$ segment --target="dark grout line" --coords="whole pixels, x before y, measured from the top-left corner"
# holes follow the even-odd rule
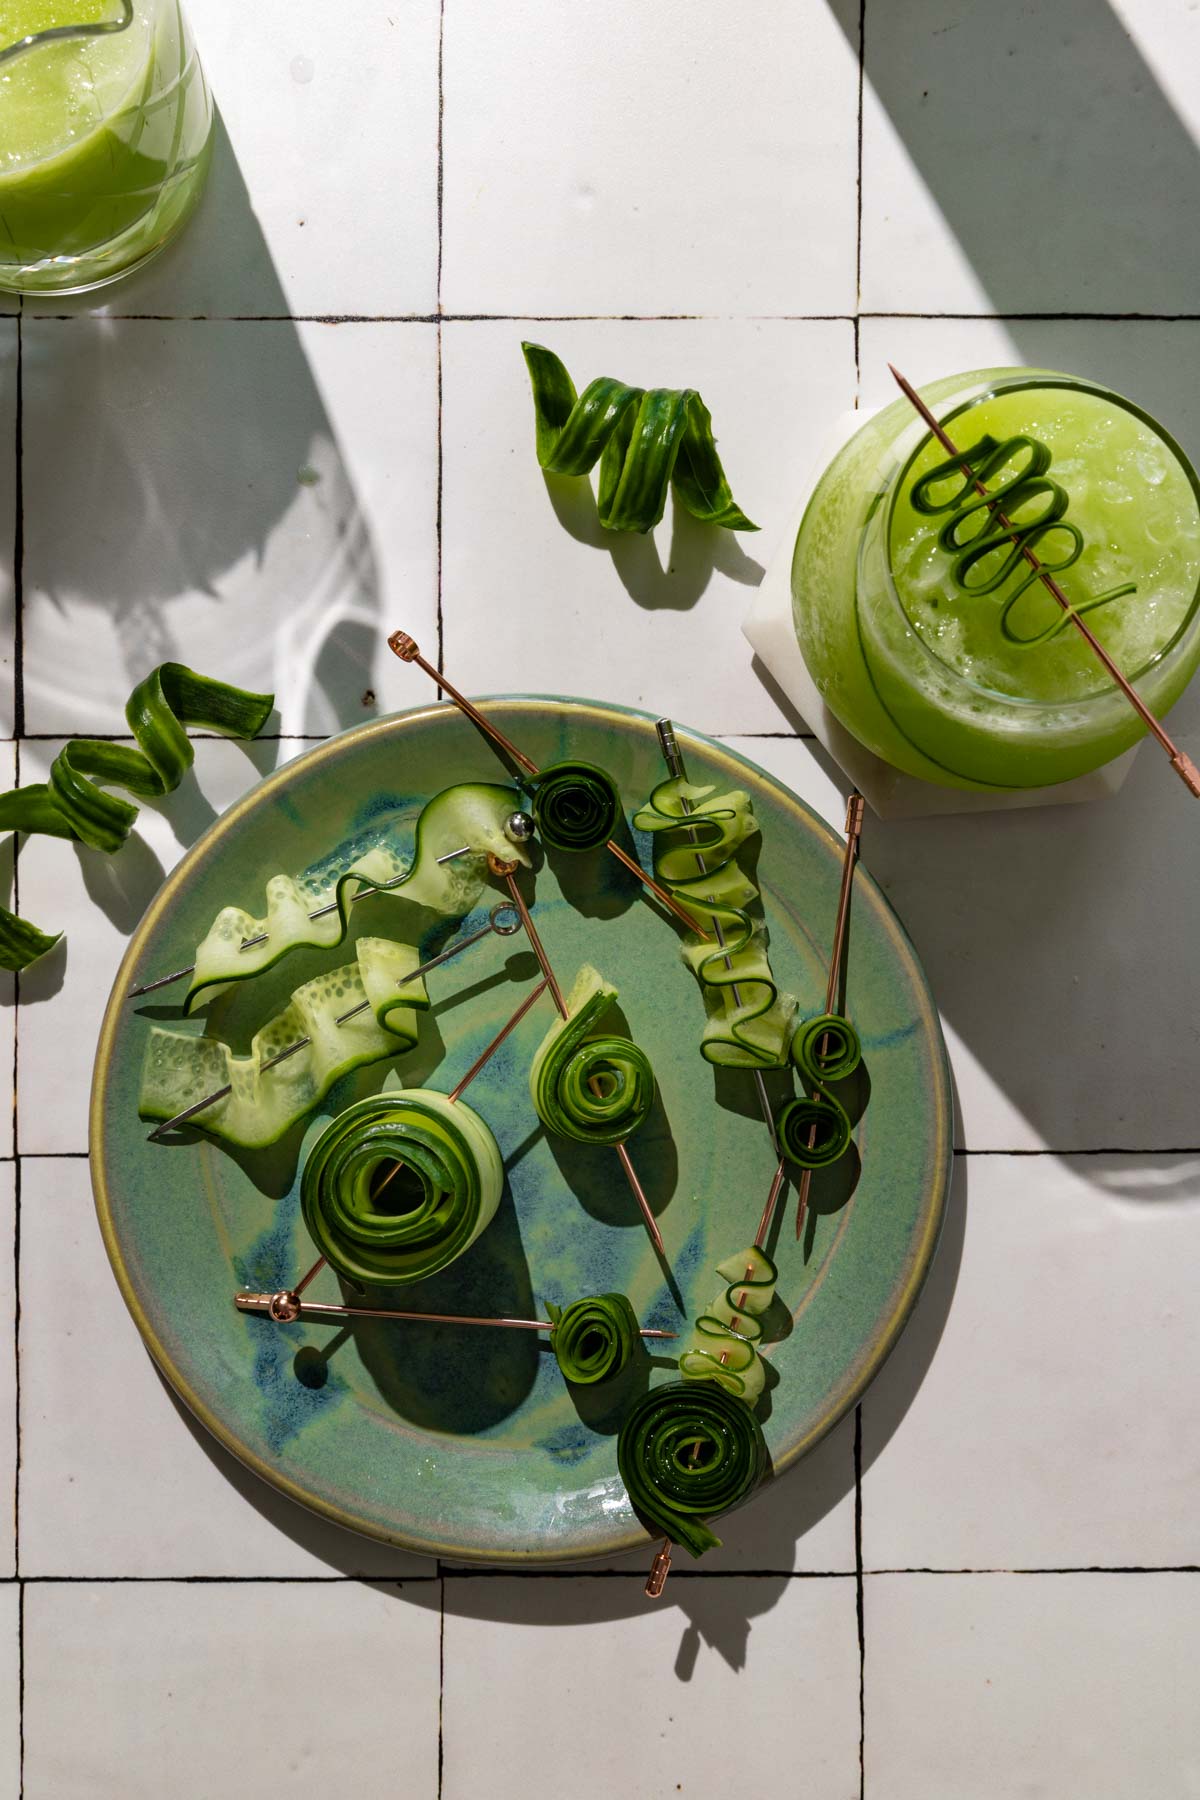
[[[436,537],[436,666],[439,672],[444,670],[443,559],[443,505],[444,483],[442,278],[444,239],[444,80],[445,0],[439,0],[437,79],[436,194],[437,236],[436,285],[437,328],[436,337],[436,409],[437,431],[435,526]],[[437,688],[437,699],[444,698],[440,683]]]
[[[24,1575],[19,1578],[21,1585],[78,1585],[95,1586],[118,1585],[146,1585],[280,1586],[291,1585],[332,1587],[354,1585],[403,1587],[410,1585],[430,1585],[439,1579],[437,1575],[393,1575],[364,1573],[304,1576],[234,1575],[139,1576],[133,1575]]]
[[[1111,1146],[1066,1148],[1056,1147],[1007,1149],[1001,1148],[954,1148],[953,1156],[1024,1158],[1047,1157],[1072,1158],[1092,1156],[1165,1156],[1200,1155],[1200,1146],[1152,1146]]]
[[[19,1775],[19,1796],[24,1795],[25,1745],[25,1627],[24,1614],[25,1592],[23,1584],[18,1584],[18,1753]]]
[[[865,1792],[865,1621],[863,1556],[862,1433],[862,1404],[855,1406],[854,1459],[855,1502],[854,1515],[856,1613],[859,1660],[859,1800],[864,1800]]]
[[[1136,321],[1164,323],[1200,321],[1200,313],[1098,312],[1035,311],[983,312],[908,312],[864,311],[860,316],[865,319],[880,320],[978,321],[999,322],[1011,321],[1116,322]]]
[[[439,1574],[440,1588],[439,1611],[439,1678],[437,1768],[437,1790],[438,1800],[442,1798],[444,1781],[444,1693],[445,1663],[445,1579]]]
[[[858,70],[856,212],[855,323],[856,366],[858,354],[858,322],[861,314],[863,198],[864,162],[863,158],[864,136],[865,46],[865,28],[866,0],[860,0],[858,20]]]
[[[1200,1574],[1200,1565],[1193,1564],[1173,1565],[1093,1565],[964,1568],[906,1567],[868,1569],[863,1572],[866,1578],[895,1575],[918,1576],[1011,1576],[1015,1577],[1038,1576],[1069,1576],[1085,1574],[1113,1575]]]
[[[516,1566],[499,1568],[443,1565],[444,1579],[479,1580],[506,1579],[556,1581],[579,1580],[599,1581],[610,1580],[645,1583],[645,1569],[624,1570],[612,1569],[593,1570],[586,1567],[558,1569],[541,1569]],[[671,1584],[695,1580],[724,1581],[744,1579],[761,1580],[853,1580],[855,1573],[854,1569],[805,1570],[783,1569],[756,1569],[710,1570],[673,1567],[670,1576]]]
[[[138,313],[21,314],[4,316],[29,319],[32,323],[130,323],[217,324],[221,323],[349,325],[360,324],[395,324],[526,323],[619,322],[652,323],[693,322],[736,324],[854,322],[861,318],[875,321],[1052,322],[1114,322],[1187,323],[1200,322],[1200,312],[990,311],[937,312],[864,310],[853,313],[841,312],[786,314],[700,313],[646,314],[629,312],[601,314],[454,312],[450,311],[371,314],[338,313],[304,314],[183,315]],[[856,264],[861,262],[861,234]],[[861,227],[861,180],[859,206]]]

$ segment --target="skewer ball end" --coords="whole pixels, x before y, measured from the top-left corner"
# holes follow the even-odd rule
[[[419,656],[419,648],[415,640],[408,634],[402,631],[397,631],[389,635],[387,641],[389,647],[397,657],[406,662],[413,662]]]
[[[661,1597],[669,1575],[672,1558],[672,1547],[670,1539],[665,1539],[661,1547],[655,1556],[651,1566],[644,1590],[646,1597],[653,1599]]]

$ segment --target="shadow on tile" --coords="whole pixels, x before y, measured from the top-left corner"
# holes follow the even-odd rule
[[[1191,311],[1200,274],[1200,243],[1193,225],[1200,203],[1200,156],[1190,131],[1141,53],[1119,8],[1108,0],[1063,0],[1031,31],[1034,15],[1024,8],[945,7],[942,0],[920,0],[903,8],[873,10],[866,27],[866,76],[929,193],[997,312],[1086,309],[1104,312]],[[879,304],[880,270],[899,252],[894,224],[867,215],[864,244],[867,305]],[[1005,96],[993,128],[980,129],[979,71],[992,70]],[[849,40],[857,47],[858,9],[840,1],[831,7]],[[917,293],[912,272],[900,278],[906,308]],[[867,186],[880,168],[868,145]],[[921,307],[937,311],[936,295],[921,295]],[[877,266],[870,251],[877,232]]]
[[[652,534],[608,531],[600,524],[595,497],[588,478],[544,475],[545,488],[559,523],[577,542],[609,552],[616,574],[632,599],[644,609],[689,610],[699,601],[716,570],[743,586],[758,586],[766,570],[741,547],[740,535],[696,519],[672,495],[668,503],[671,510],[671,543],[664,568]]]
[[[119,292],[120,315],[31,320],[24,339],[26,493],[41,497],[26,519],[27,602],[36,610],[26,637],[25,689],[32,722],[64,709],[72,672],[62,666],[61,628],[38,629],[36,609],[70,607],[78,620],[100,607],[112,616],[122,668],[109,676],[114,692],[95,694],[103,673],[93,670],[90,692],[117,715],[132,684],[157,662],[181,655],[175,610],[245,646],[249,608],[254,652],[215,672],[256,687],[271,666],[288,730],[319,735],[360,720],[378,628],[379,576],[370,530],[269,253],[228,138],[218,124],[221,256],[227,266],[251,267],[267,318],[231,322],[217,318],[156,319],[140,315],[137,285]]]

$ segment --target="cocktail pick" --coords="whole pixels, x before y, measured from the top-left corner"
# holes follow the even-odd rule
[[[126,997],[131,1001],[174,983],[194,972],[194,964],[134,988]],[[386,882],[369,884],[350,896],[349,904],[352,905],[371,894],[389,889],[407,880],[411,871],[407,870]],[[471,846],[467,845],[434,859],[440,866],[471,853]],[[312,911],[307,915],[310,920],[315,920],[339,910],[336,900]],[[266,941],[271,933],[265,932],[242,940],[238,951],[244,951]],[[527,819],[527,815],[513,813],[510,822]]]
[[[447,949],[401,978],[397,985],[402,986],[417,980],[490,934],[509,936],[521,929],[520,915],[509,902],[501,902],[492,908],[486,925],[451,945]],[[178,1114],[156,1127],[146,1140],[153,1143],[231,1093],[231,1084],[227,1084],[186,1107]],[[285,1047],[262,1064],[260,1072],[264,1072],[286,1060],[307,1046],[312,1040],[306,1036]],[[337,1017],[334,1024],[341,1025],[368,1009],[370,1001],[364,1000]]]
[[[1098,639],[1049,571],[1015,529],[1012,522],[990,497],[987,488],[965,461],[959,465],[978,493],[989,502],[988,510],[999,524],[1010,534],[1025,560],[1063,610],[1169,758],[1172,767],[1194,797],[1200,798],[1200,771],[1190,757],[1179,748]],[[953,457],[963,455],[917,391],[890,362],[888,367],[899,387],[945,450]]]
[[[662,754],[670,776],[674,779],[687,780],[686,768],[677,740],[673,724],[669,718],[660,718],[655,724]],[[754,1068],[752,1072],[756,1086],[760,1109],[774,1145],[779,1148],[774,1120],[761,1069]],[[719,919],[714,916],[713,927],[718,945],[724,949],[726,940]],[[699,873],[706,874],[708,870],[703,854],[697,849],[695,859]],[[693,808],[692,801],[681,793],[680,803],[685,814],[692,814]],[[738,985],[733,983],[731,989],[735,1004],[741,1006],[742,1000]],[[690,842],[698,843],[698,832],[694,826],[685,831]],[[732,959],[727,953],[723,959],[726,968],[732,971]]]
[[[549,987],[560,1017],[565,1020],[568,1016],[568,1009],[560,987],[515,878],[518,865],[515,861],[506,862],[489,852],[488,861],[490,871],[507,883],[514,907],[519,914],[531,947],[541,967],[545,982]],[[623,1143],[617,1143],[614,1147],[653,1244],[660,1255],[665,1256],[665,1247],[660,1231],[626,1147]],[[601,1090],[594,1077],[591,1082],[592,1091],[599,1096]]]
[[[845,827],[846,839],[839,896],[826,993],[825,1012],[831,1014],[836,1003],[841,982],[852,883],[865,809],[863,797],[854,790],[848,799]],[[796,1236],[801,1237],[811,1180],[812,1168],[805,1167],[802,1171],[797,1197]],[[819,1129],[815,1120],[809,1129],[809,1150],[815,1146]],[[828,1034],[821,1037],[818,1055],[824,1055],[828,1049]],[[782,1182],[783,1164],[782,1159],[775,1179]]]
[[[440,1323],[472,1327],[532,1330],[552,1333],[556,1327],[552,1321],[476,1316],[369,1308],[347,1305],[300,1301],[300,1290],[313,1277],[313,1269],[296,1288],[275,1294],[240,1292],[234,1296],[236,1309],[245,1313],[269,1317],[279,1323],[291,1323],[302,1317],[318,1319],[369,1318],[407,1322]],[[677,1339],[679,1333],[655,1328],[641,1328],[639,1334],[643,1339]]]
[[[539,767],[521,751],[426,659],[420,653],[416,642],[406,633],[397,630],[388,637],[388,645],[401,661],[417,664],[464,714],[530,776],[538,777]],[[643,883],[650,892],[691,930],[697,930],[694,922],[673,897],[612,839],[608,839],[603,847]]]

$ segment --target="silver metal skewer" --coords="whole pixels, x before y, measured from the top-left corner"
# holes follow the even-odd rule
[[[663,757],[671,778],[686,781],[687,777],[683,757],[678,745],[672,721],[668,718],[660,718],[655,724]],[[775,1148],[779,1148],[774,1120],[761,1069],[754,1068],[752,1072],[756,1087],[761,1112]],[[726,940],[718,917],[714,914],[712,921],[715,936],[719,946],[725,950]],[[702,875],[709,872],[703,854],[697,849],[695,857],[698,870]],[[685,813],[692,814],[693,806],[689,798],[680,795],[680,803]],[[734,1000],[740,1008],[743,1002],[736,982],[730,985]],[[694,826],[685,831],[690,842],[698,844],[699,834]],[[732,959],[728,953],[722,957],[726,968],[732,972]]]
[[[195,971],[194,964],[133,988],[126,998],[130,1000],[141,997],[172,984]],[[350,897],[349,906],[374,893],[391,889],[407,880],[412,870],[407,870],[389,881],[365,885]],[[467,845],[447,853],[435,859],[439,866],[471,853],[471,846]],[[338,902],[334,900],[312,911],[307,916],[311,922],[338,910]],[[238,951],[243,951],[267,941],[271,933],[267,931],[241,941]]]
[[[396,986],[404,986],[418,979],[492,933],[502,936],[511,936],[521,929],[520,915],[511,902],[505,901],[493,906],[487,924],[468,936],[460,939],[439,954],[401,978]],[[147,1137],[148,1142],[158,1141],[166,1134],[225,1097],[232,1091],[232,1084],[226,1084],[189,1106],[169,1120],[158,1125]],[[312,1040],[306,1036],[285,1047],[260,1065],[260,1073],[275,1067],[309,1045]],[[363,1000],[334,1019],[334,1023],[340,1026],[369,1008],[370,1000]]]
[[[277,1322],[292,1323],[299,1317],[330,1318],[362,1317],[386,1320],[452,1324],[490,1328],[526,1329],[551,1333],[556,1329],[552,1322],[501,1317],[469,1316],[373,1308],[301,1301],[292,1314],[281,1316],[274,1304],[278,1296],[266,1293],[239,1292],[235,1296],[235,1305],[240,1312],[274,1318]],[[655,1328],[643,1328],[638,1334],[645,1339],[676,1339],[679,1333]]]

